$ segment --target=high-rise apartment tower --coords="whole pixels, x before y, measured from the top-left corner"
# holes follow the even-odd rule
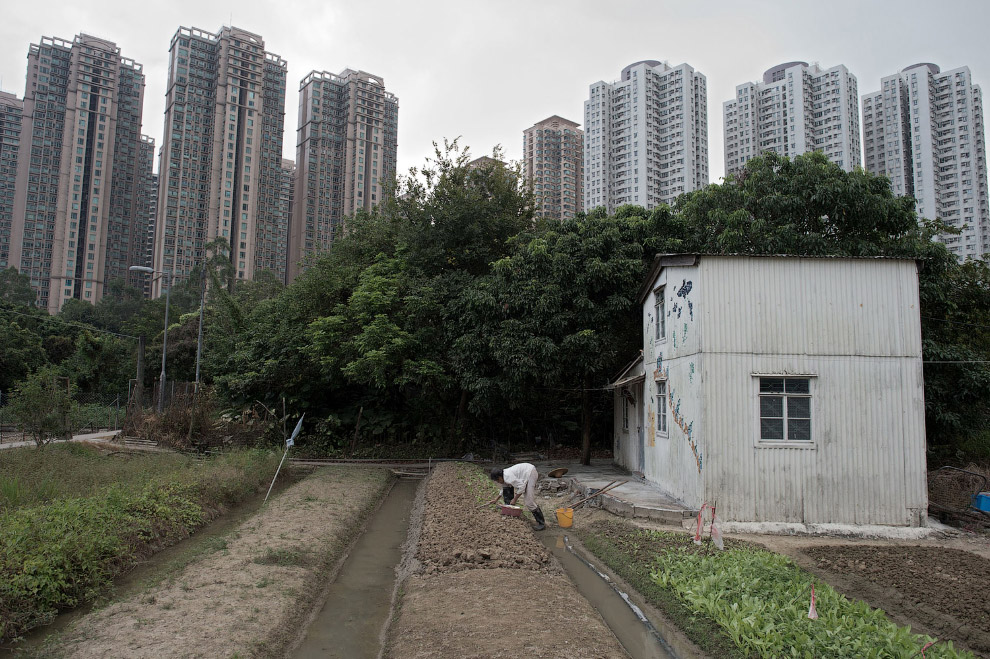
[[[863,95],[863,121],[865,164],[868,171],[889,176],[895,194],[915,197],[919,217],[941,220],[962,232],[958,235],[946,234],[939,237],[951,252],[962,258],[981,258],[990,251],[990,214],[981,87],[973,84],[969,68],[965,66],[944,72],[934,64],[923,63],[907,67],[899,73],[883,78],[881,91]]]
[[[0,271],[10,267],[9,258],[10,244],[13,221],[16,178],[23,109],[23,101],[12,94],[0,91]]]
[[[526,185],[533,191],[537,206],[536,215],[561,220],[572,217],[583,210],[584,161],[583,155],[584,132],[579,128],[579,124],[554,115],[525,130],[523,134],[523,174]]]
[[[142,134],[139,148],[140,178],[136,186],[137,197],[135,218],[126,236],[128,247],[130,264],[153,267],[152,252],[154,233],[155,210],[157,206],[157,177],[153,172],[153,165],[155,157],[155,139]],[[139,272],[127,272],[127,283],[144,291],[146,295],[150,294],[150,283],[147,276]]]
[[[140,175],[139,151],[145,78],[140,65],[122,55],[115,43],[80,33],[72,42],[46,36],[29,50],[9,263],[30,277],[32,287],[38,292],[38,305],[56,313],[67,299],[75,298],[94,303],[102,297],[106,282],[127,272],[129,251],[118,249],[117,237],[124,232],[136,216],[136,188]]]
[[[737,86],[735,98],[723,103],[724,146],[726,174],[739,174],[747,161],[769,151],[791,157],[813,151],[822,151],[828,159],[848,172],[861,165],[857,79],[842,64],[824,70],[817,64],[809,65],[805,62],[789,62],[766,70],[762,82],[746,83]]]
[[[672,67],[662,62],[647,59],[623,68],[619,81],[613,83],[597,82],[590,86],[589,99],[584,103],[585,127],[584,170],[584,209],[589,210],[602,206],[610,212],[624,204],[637,204],[650,209],[664,203],[672,203],[680,194],[701,188],[709,183],[707,104],[706,77],[687,64]]]
[[[279,202],[279,211],[284,219],[284,231],[280,234],[279,252],[287,256],[282,261],[281,267],[276,273],[280,281],[286,282],[288,263],[288,247],[289,225],[291,221],[293,209],[296,169],[294,161],[283,158],[281,162],[278,196]]]
[[[385,89],[383,78],[365,72],[347,69],[338,74],[313,71],[300,82],[296,169],[292,220],[289,232],[289,256],[287,280],[291,282],[301,271],[308,256],[329,249],[334,239],[344,230],[345,218],[360,210],[369,210],[382,201],[384,194],[392,194],[396,175],[398,99]]]
[[[206,245],[219,238],[228,248],[237,279],[251,280],[259,270],[267,269],[278,273],[285,264],[284,237],[286,219],[280,214],[279,190],[287,63],[277,55],[267,52],[262,37],[238,28],[225,26],[214,34],[194,28],[180,27],[170,45],[164,133],[159,170],[160,183],[154,246],[154,267],[181,279],[206,258]],[[164,291],[162,279],[154,287],[155,296]]]

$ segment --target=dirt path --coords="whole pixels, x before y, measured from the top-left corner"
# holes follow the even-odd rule
[[[422,490],[411,523],[411,545],[408,549],[397,614],[389,630],[385,656],[397,659],[427,657],[445,659],[476,657],[556,657],[591,658],[628,656],[598,614],[578,592],[526,520],[500,516],[489,508],[479,509],[467,473],[478,470],[467,465],[446,464],[437,468]]]
[[[216,553],[205,555],[156,587],[85,616],[63,633],[49,654],[76,657],[202,657],[279,655],[293,643],[337,565],[344,550],[390,486],[388,472],[348,468],[323,468],[269,501],[265,508],[231,533]]]

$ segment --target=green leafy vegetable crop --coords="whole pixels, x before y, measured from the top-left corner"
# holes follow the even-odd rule
[[[763,550],[740,548],[709,554],[682,547],[673,547],[656,555],[651,575],[657,584],[672,591],[694,611],[714,621],[743,652],[768,657],[921,657],[921,647],[934,639],[914,634],[906,627],[901,627],[890,621],[882,610],[872,608],[864,602],[849,600],[824,583],[815,581],[817,620],[808,617],[813,578],[786,557]],[[926,650],[926,657],[973,657],[969,652],[955,650],[950,642],[939,642]]]

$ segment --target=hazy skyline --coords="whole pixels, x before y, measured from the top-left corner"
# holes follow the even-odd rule
[[[80,32],[117,42],[123,55],[143,64],[146,80],[143,132],[162,144],[168,45],[179,25],[214,32],[230,24],[263,36],[267,49],[288,60],[284,156],[295,160],[299,81],[313,69],[337,73],[349,67],[384,77],[387,90],[399,97],[398,174],[432,156],[432,142],[460,136],[475,156],[486,155],[499,143],[510,160],[520,159],[523,130],[554,113],[583,125],[583,105],[591,82],[616,80],[623,66],[646,58],[691,65],[708,78],[710,180],[717,183],[724,173],[722,103],[733,96],[736,84],[761,79],[764,69],[792,60],[846,65],[857,78],[860,95],[880,89],[881,78],[917,62],[933,62],[945,70],[968,65],[974,82],[990,93],[990,50],[984,45],[990,20],[990,4],[977,0],[879,2],[842,0],[826,3],[778,0],[748,2],[617,2],[610,5],[588,1],[470,3],[436,0],[414,3],[379,0],[351,3],[294,0],[277,5],[255,0],[224,4],[182,0],[154,5],[108,0],[98,6],[58,0],[40,5],[8,2],[0,28],[0,90],[23,96],[28,46],[46,35],[70,40]]]

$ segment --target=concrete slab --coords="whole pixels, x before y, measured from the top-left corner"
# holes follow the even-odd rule
[[[74,434],[71,440],[55,439],[49,443],[65,443],[66,441],[103,442],[113,442],[121,431],[116,431],[110,430],[93,433]],[[4,441],[0,442],[0,449],[27,447],[32,447],[37,446],[33,440],[25,441]]]
[[[601,489],[614,481],[627,481],[585,505],[594,504],[619,516],[644,518],[674,525],[681,525],[697,516],[698,511],[689,508],[665,494],[654,484],[615,465],[610,460],[593,459],[591,465],[582,465],[576,462],[539,461],[534,463],[542,476],[554,468],[565,467],[569,470],[562,478],[570,482],[571,491],[586,496],[596,489]]]

